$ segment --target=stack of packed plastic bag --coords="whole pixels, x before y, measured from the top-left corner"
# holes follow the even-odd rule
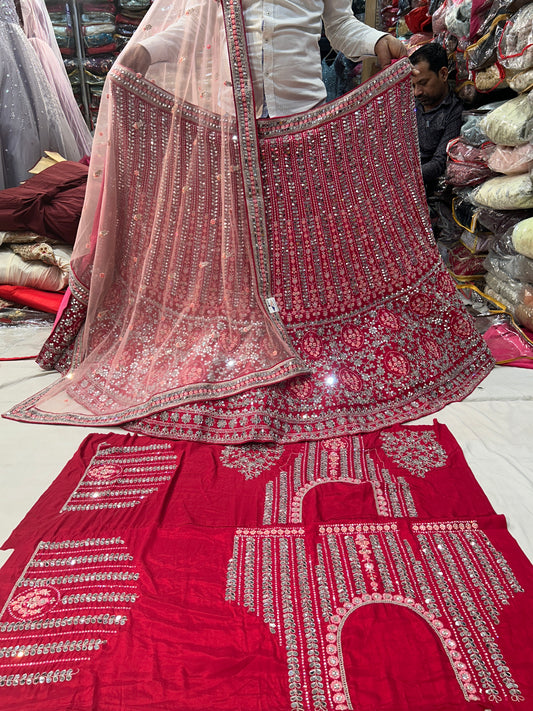
[[[67,3],[48,0],[47,7],[57,40],[74,93],[81,108],[84,103],[82,96],[85,86],[87,94],[86,98],[90,113],[91,127],[95,126],[105,79],[118,54],[126,45],[151,5],[151,0],[83,0],[72,6]],[[74,29],[77,20],[80,28],[82,45],[81,49],[77,48]],[[71,14],[76,12],[76,18]]]
[[[445,177],[446,183],[454,189],[451,210],[446,215],[442,204],[439,211],[440,215],[438,234],[438,245],[442,255],[451,273],[458,282],[477,282],[481,288],[485,272],[484,261],[487,255],[492,236],[490,232],[477,218],[477,211],[471,197],[476,187],[495,175],[489,165],[490,157],[497,147],[484,133],[480,128],[480,122],[497,104],[492,104],[465,113],[460,136],[449,143],[447,149],[448,159]]]
[[[485,265],[487,269],[485,291],[487,295],[505,306],[518,323],[533,331],[533,216],[520,221],[503,235],[501,239],[496,241],[485,261]]]
[[[119,0],[118,5],[118,13],[116,19],[116,30],[115,39],[118,50],[122,50],[125,46],[139,25],[150,6],[152,0]]]
[[[496,108],[480,121],[480,127],[496,146],[489,159],[488,166],[499,175],[485,181],[475,189],[472,196],[474,203],[482,208],[498,211],[514,212],[515,217],[505,230],[494,235],[489,252],[484,264],[487,271],[485,293],[505,306],[519,323],[533,330],[533,220],[527,211],[533,210],[533,93],[525,92]],[[507,52],[521,52],[522,57],[526,55],[527,48],[523,51],[516,47],[507,47]],[[529,53],[529,60],[533,66],[533,53]],[[531,6],[527,6],[522,10],[529,10]]]

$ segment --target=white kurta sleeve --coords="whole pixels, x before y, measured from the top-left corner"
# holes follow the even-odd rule
[[[340,51],[349,58],[354,60],[366,55],[375,55],[374,48],[377,41],[387,33],[372,28],[358,20],[353,14],[349,0],[324,0],[324,9],[323,18],[326,35],[331,45],[336,51]]]

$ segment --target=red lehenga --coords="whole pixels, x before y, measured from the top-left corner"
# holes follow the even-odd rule
[[[235,0],[197,4],[174,1],[163,9],[155,5],[136,36],[140,41],[178,20],[183,36],[172,63],[153,64],[144,78],[117,64],[110,73],[95,137],[87,197],[72,264],[71,301],[39,358],[40,365],[66,372],[61,381],[9,410],[10,418],[35,422],[86,425],[117,425],[156,436],[236,443],[252,440],[288,442],[375,430],[432,412],[469,394],[493,367],[490,354],[461,304],[432,239],[419,164],[409,62],[399,62],[344,97],[299,115],[256,121],[241,11]]]

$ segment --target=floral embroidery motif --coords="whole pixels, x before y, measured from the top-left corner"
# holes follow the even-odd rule
[[[472,334],[473,328],[473,323],[470,318],[457,314],[452,320],[451,328],[457,337],[464,339],[468,338]]]
[[[384,360],[384,367],[391,373],[398,376],[406,376],[410,373],[412,369],[408,359],[401,353],[397,351],[390,351],[386,353]]]
[[[388,309],[381,309],[377,314],[379,322],[387,329],[392,332],[397,331],[400,327],[400,322],[397,315],[392,311]]]
[[[344,387],[351,392],[355,393],[361,390],[363,386],[363,382],[361,377],[354,371],[346,368],[341,370],[339,374],[339,378]]]
[[[383,450],[397,465],[408,470],[414,476],[424,477],[426,473],[432,469],[444,466],[448,457],[446,451],[439,443],[435,433],[427,430],[418,432],[404,429],[397,432],[382,432],[380,438]]]
[[[21,620],[32,619],[44,616],[48,611],[58,603],[59,599],[59,593],[55,588],[47,587],[36,587],[21,593],[10,600],[8,607],[8,611],[16,618]]]
[[[86,476],[91,479],[105,480],[109,480],[119,476],[123,468],[117,465],[101,464],[103,465],[96,465],[89,468],[86,472]]]
[[[355,350],[359,350],[363,347],[365,340],[364,334],[361,329],[353,325],[347,324],[349,325],[344,326],[341,332],[341,337],[345,344]]]
[[[410,302],[410,307],[412,311],[418,315],[422,316],[426,316],[431,313],[432,309],[432,302],[429,296],[423,293],[419,293],[412,296]]]
[[[428,355],[433,358],[440,358],[441,356],[442,350],[436,340],[428,336],[423,343],[423,347]]]
[[[306,400],[313,396],[314,386],[312,380],[299,377],[292,380],[286,388],[290,395],[298,400]]]
[[[320,339],[314,332],[310,332],[303,337],[299,344],[299,348],[303,350],[307,354],[314,358],[318,358],[322,351],[322,344]]]
[[[222,451],[220,458],[223,464],[227,467],[239,470],[244,476],[246,480],[252,479],[257,477],[274,465],[281,457],[284,451],[283,446],[268,444],[249,443],[241,446],[227,445]]]
[[[350,439],[345,437],[338,437],[325,440],[322,443],[323,448],[329,452],[338,451],[345,449],[349,446]]]

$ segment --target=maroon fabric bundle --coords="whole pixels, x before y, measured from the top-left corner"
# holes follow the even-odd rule
[[[84,199],[88,172],[88,167],[77,162],[63,161],[44,170],[19,186],[0,191],[0,229],[5,230],[32,231],[42,236],[58,239],[70,244],[74,243]]]
[[[494,175],[493,171],[488,168],[487,163],[490,156],[496,147],[492,142],[487,142],[478,147],[468,144],[463,138],[459,137],[450,142],[447,147],[447,152],[448,160],[445,177],[448,184],[458,187],[463,187],[477,185]]]

